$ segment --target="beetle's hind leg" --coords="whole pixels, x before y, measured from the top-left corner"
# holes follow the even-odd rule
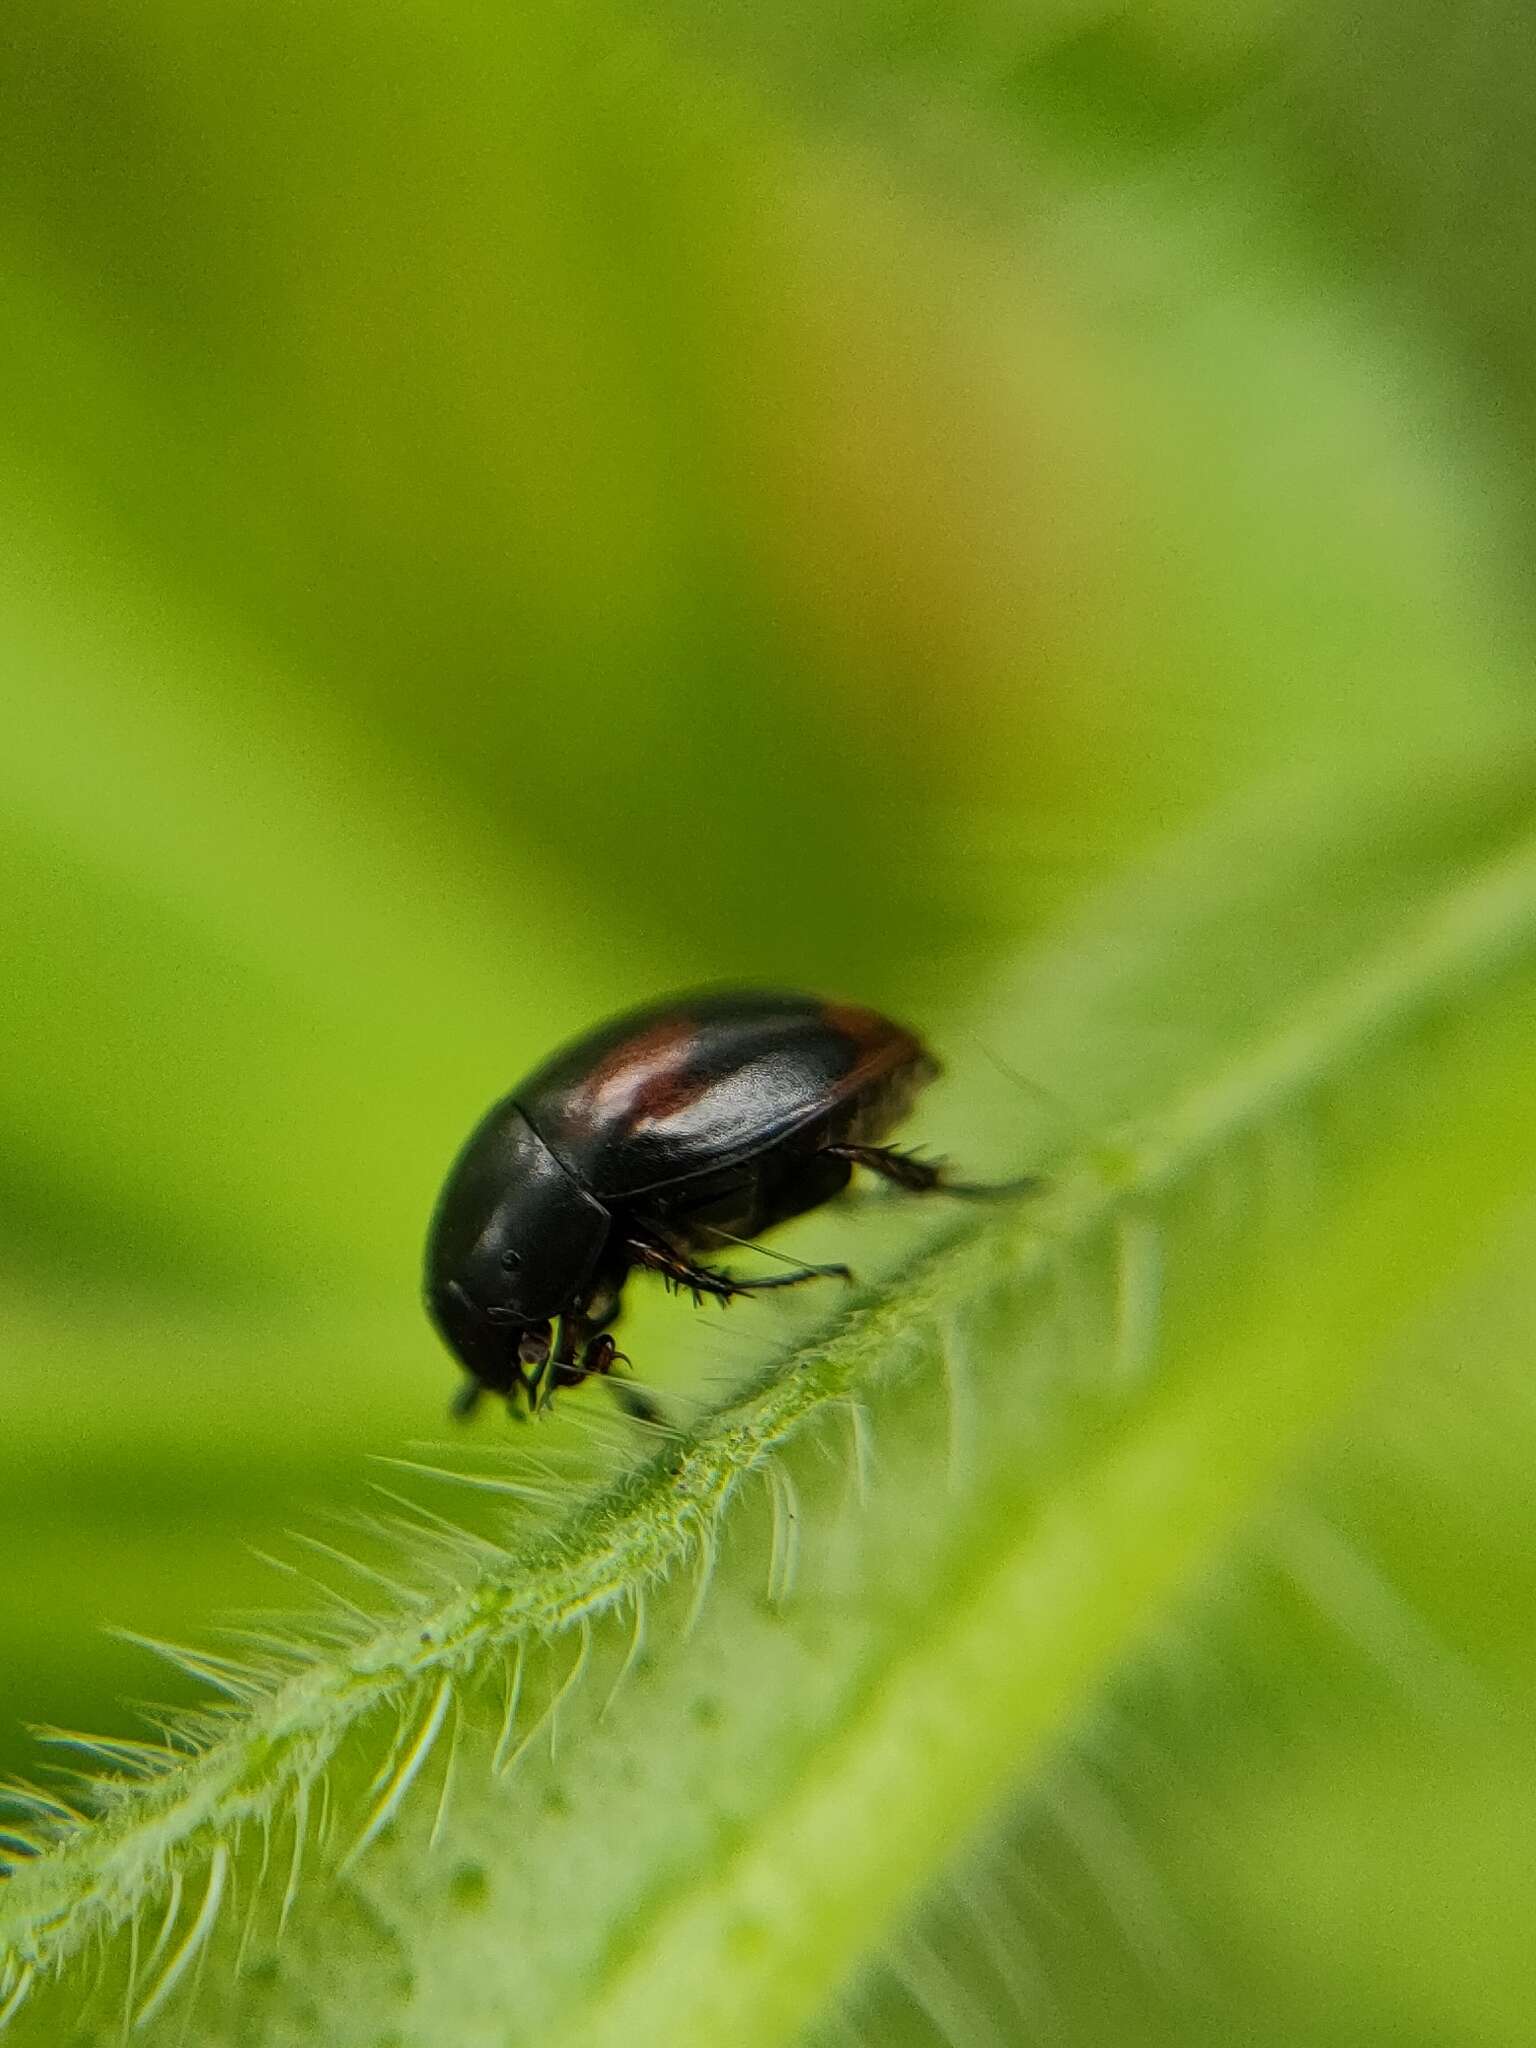
[[[991,1184],[951,1180],[945,1161],[929,1161],[899,1148],[853,1144],[834,1145],[823,1148],[825,1153],[872,1172],[905,1191],[916,1193],[940,1193],[965,1198],[984,1198],[1020,1194],[1040,1189],[1044,1184],[1037,1176],[1024,1176],[1011,1181]]]

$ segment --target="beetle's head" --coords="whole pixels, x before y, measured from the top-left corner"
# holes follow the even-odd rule
[[[434,1215],[426,1248],[425,1295],[430,1316],[449,1347],[481,1386],[515,1395],[529,1367],[536,1373],[548,1354],[550,1320],[579,1305],[610,1229],[608,1212],[561,1167],[512,1102],[498,1104],[474,1132],[450,1172]]]

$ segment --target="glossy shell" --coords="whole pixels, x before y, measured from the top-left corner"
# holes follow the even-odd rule
[[[609,1331],[630,1272],[643,1267],[689,1290],[725,1298],[798,1280],[738,1277],[708,1265],[723,1243],[749,1239],[825,1202],[847,1185],[854,1165],[902,1117],[936,1065],[913,1034],[870,1010],[802,995],[731,992],[682,997],[624,1016],[562,1050],[486,1113],[457,1157],[438,1200],[428,1238],[423,1289],[430,1318],[476,1384],[537,1409],[558,1388],[610,1370],[620,1357]],[[841,1269],[805,1269],[801,1280]]]
[[[607,1205],[728,1168],[776,1146],[806,1125],[856,1122],[860,1103],[879,1103],[882,1126],[900,1117],[918,1087],[938,1069],[916,1037],[872,1010],[801,995],[725,992],[684,998],[631,1013],[563,1049],[513,1092],[512,1099],[573,1180]]]
[[[607,1210],[556,1161],[509,1098],[493,1106],[467,1141],[448,1175],[429,1232],[426,1283],[429,1302],[440,1324],[462,1326],[488,1303],[526,1320],[555,1314],[576,1297],[602,1251],[611,1222]]]

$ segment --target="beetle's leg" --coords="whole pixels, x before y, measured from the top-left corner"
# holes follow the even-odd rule
[[[602,1377],[618,1405],[635,1420],[660,1424],[664,1419],[658,1408],[639,1390],[627,1384],[613,1372],[616,1365],[632,1363],[626,1355],[618,1350],[614,1338],[606,1332],[597,1332],[588,1341],[581,1360],[580,1377]]]
[[[782,1274],[744,1279],[734,1275],[721,1273],[718,1277],[728,1282],[733,1292],[742,1293],[797,1286],[821,1278],[832,1278],[851,1283],[854,1279],[853,1269],[841,1263],[811,1265],[789,1262],[791,1269]],[[764,1252],[763,1247],[750,1247]]]
[[[505,1398],[510,1415],[520,1420],[519,1399],[526,1399],[530,1414],[536,1405],[536,1392],[540,1375],[550,1347],[550,1325],[545,1323],[524,1327],[512,1354],[493,1377],[472,1377],[463,1384],[451,1402],[449,1413],[454,1420],[464,1420],[473,1416],[484,1394],[495,1393]]]
[[[509,1412],[518,1417],[517,1396],[521,1392],[527,1404],[527,1414],[530,1418],[541,1405],[541,1388],[548,1379],[553,1334],[550,1322],[545,1320],[525,1327],[519,1335],[513,1370],[513,1384],[508,1393]]]
[[[624,1385],[613,1373],[615,1365],[631,1363],[606,1330],[594,1329],[590,1316],[572,1314],[563,1319],[559,1344],[549,1365],[539,1405],[546,1405],[556,1389],[574,1388],[590,1377],[603,1377],[619,1405],[635,1419],[659,1424],[663,1419],[658,1409],[639,1391]],[[617,1289],[610,1300],[605,1299],[601,1305],[602,1321],[611,1322],[618,1313]]]
[[[581,1358],[580,1373],[582,1378],[608,1375],[619,1360],[628,1363],[627,1355],[618,1351],[616,1343],[610,1333],[594,1333],[587,1341]]]
[[[689,1291],[699,1303],[705,1295],[727,1302],[739,1295],[798,1285],[820,1277],[852,1278],[847,1268],[842,1266],[803,1267],[784,1274],[745,1279],[733,1274],[692,1263],[676,1247],[646,1236],[630,1237],[626,1246],[636,1264],[659,1273],[670,1285]]]
[[[918,1193],[935,1192],[967,1198],[981,1198],[1023,1193],[1040,1188],[1044,1183],[1036,1176],[1025,1176],[1005,1183],[983,1184],[950,1180],[944,1161],[928,1161],[900,1148],[850,1144],[823,1147],[826,1153],[866,1169],[906,1191]]]
[[[674,1247],[643,1237],[631,1237],[625,1245],[635,1264],[661,1275],[669,1287],[687,1288],[699,1302],[705,1294],[728,1300],[737,1290],[729,1276],[694,1266]]]
[[[792,1258],[748,1238],[738,1237],[718,1226],[699,1222],[695,1227],[695,1231],[706,1231],[713,1237],[776,1261],[789,1270],[789,1277],[773,1282],[746,1281],[737,1284],[750,1289],[766,1284],[795,1285],[811,1279],[825,1277],[838,1278],[851,1283],[854,1277],[851,1269],[842,1263],[813,1265]]]
[[[531,1374],[530,1409],[534,1411],[547,1407],[557,1389],[578,1385],[583,1375],[575,1360],[587,1331],[583,1319],[573,1311],[559,1319],[557,1338],[542,1372],[535,1383]]]

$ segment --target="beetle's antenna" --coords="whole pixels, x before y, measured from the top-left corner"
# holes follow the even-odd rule
[[[1020,1072],[1008,1063],[975,1032],[967,1032],[971,1042],[996,1070],[1023,1092],[1031,1095],[1058,1117],[1077,1141],[1086,1143],[1089,1137],[1088,1127],[1082,1113],[1056,1092]]]

